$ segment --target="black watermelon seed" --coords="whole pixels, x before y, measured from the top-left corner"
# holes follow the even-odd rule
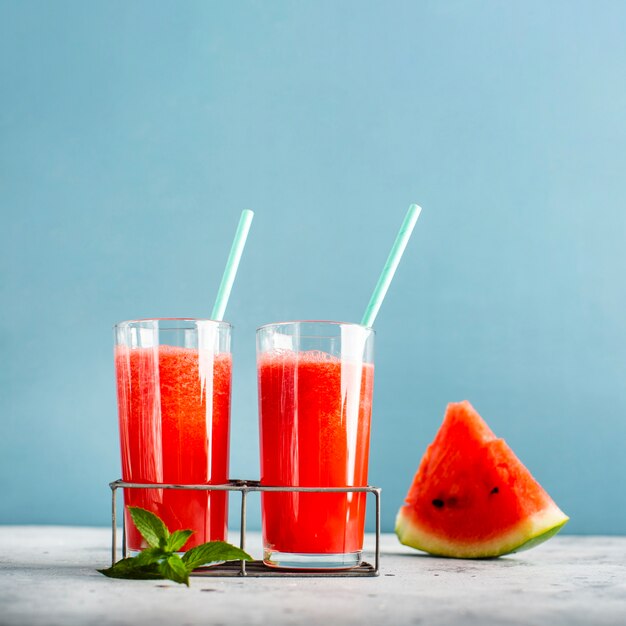
[[[444,501],[440,499],[433,499],[432,502],[433,506],[434,506],[438,508],[442,508],[444,505]]]
[[[494,487],[491,491],[490,493],[492,494],[496,494],[499,493],[499,489],[498,487]]]

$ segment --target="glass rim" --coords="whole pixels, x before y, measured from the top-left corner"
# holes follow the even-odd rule
[[[376,332],[373,327],[369,327],[358,323],[329,320],[312,320],[308,319],[306,320],[294,320],[268,323],[261,326],[257,327],[256,332],[273,327],[301,324],[315,324],[337,326],[357,327],[370,332],[373,334]]]
[[[113,329],[118,329],[128,327],[135,324],[140,324],[146,322],[176,322],[203,323],[214,324],[221,328],[233,329],[233,325],[228,322],[221,320],[214,320],[207,318],[177,317],[162,317],[160,318],[140,318],[121,321],[113,325]],[[162,330],[184,330],[184,328],[165,328]]]

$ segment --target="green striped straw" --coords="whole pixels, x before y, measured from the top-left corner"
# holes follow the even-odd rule
[[[238,268],[246,241],[254,215],[253,211],[249,210],[244,210],[241,215],[229,255],[212,312],[211,319],[219,321],[223,320],[224,315]]]
[[[413,230],[421,212],[421,207],[415,204],[411,204],[399,231],[381,274],[373,292],[362,319],[361,324],[371,328],[387,292]]]

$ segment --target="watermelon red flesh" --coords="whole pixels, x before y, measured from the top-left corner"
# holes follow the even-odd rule
[[[568,519],[560,510],[502,439],[497,439],[484,421],[466,400],[449,406],[441,428],[423,458],[406,499],[406,503],[399,511],[396,527],[401,542],[432,553],[448,556],[469,557],[497,556],[537,544],[556,533]]]

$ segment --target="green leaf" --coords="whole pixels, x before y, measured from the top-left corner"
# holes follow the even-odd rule
[[[185,584],[189,587],[189,573],[185,565],[182,560],[178,555],[175,554],[170,556],[164,561],[159,564],[159,570],[162,576],[175,582]]]
[[[138,565],[136,561],[136,557],[123,559],[119,561],[109,568],[98,570],[99,572],[108,577],[126,579],[161,579],[162,575],[159,571],[158,565],[155,563],[148,565]]]
[[[165,557],[170,555],[161,548],[147,548],[142,551],[132,559],[136,567],[140,567],[150,565],[157,563]]]
[[[158,516],[140,507],[128,506],[133,522],[150,547],[156,548],[159,547],[164,547],[170,535],[168,530],[162,520]]]
[[[253,558],[244,551],[228,543],[221,541],[215,541],[202,544],[186,552],[182,559],[188,572],[205,564],[218,561],[243,560],[249,561]]]
[[[171,535],[167,541],[165,549],[170,552],[176,552],[182,549],[185,544],[194,531],[190,530],[178,530],[171,534]]]

